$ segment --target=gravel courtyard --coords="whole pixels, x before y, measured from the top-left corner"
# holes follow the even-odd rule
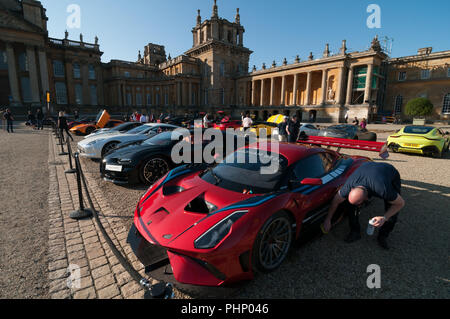
[[[20,124],[15,130],[14,135],[0,129],[0,205],[0,298],[48,298],[48,283],[47,276],[48,260],[47,256],[48,242],[48,198],[49,184],[48,161],[48,137],[49,131],[34,131]]]
[[[268,275],[260,276],[251,282],[243,284],[238,291],[236,298],[450,298],[450,212],[450,154],[447,153],[442,159],[437,159],[412,155],[392,154],[387,162],[393,164],[400,172],[403,184],[403,194],[408,205],[401,213],[397,226],[390,238],[391,249],[387,252],[379,248],[374,237],[363,236],[361,241],[347,245],[343,240],[349,228],[346,221],[337,226],[329,235],[319,236],[294,250],[287,261],[276,271]],[[128,228],[131,224],[134,208],[147,187],[140,186],[130,187],[119,186],[99,180],[96,182],[117,215],[124,216],[123,221]],[[368,289],[366,283],[368,276],[367,267],[373,264],[379,265],[381,270],[381,289]],[[363,210],[360,218],[363,230],[369,218],[383,213],[383,204],[381,200],[374,200],[371,206]],[[83,159],[82,164],[85,170],[98,173],[100,163]],[[344,149],[343,153],[354,155],[363,155],[379,162],[378,154]],[[379,141],[385,141],[389,134],[389,128],[378,133]]]

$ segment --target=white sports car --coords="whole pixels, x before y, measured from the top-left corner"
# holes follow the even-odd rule
[[[102,134],[85,139],[78,143],[78,151],[80,156],[93,159],[100,159],[107,153],[121,143],[137,142],[145,140],[162,132],[176,130],[178,126],[168,124],[150,123],[135,128],[129,131],[125,134],[115,133],[117,134]]]
[[[108,134],[110,135],[122,133],[126,133],[131,130],[139,126],[143,125],[143,123],[137,122],[128,122],[121,124],[113,128],[105,128],[99,129],[88,135],[83,138],[87,139],[101,134],[105,136],[104,134]]]

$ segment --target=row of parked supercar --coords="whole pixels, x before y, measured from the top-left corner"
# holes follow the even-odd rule
[[[176,130],[177,126],[165,124],[124,123],[107,131],[98,131],[88,136],[77,145],[81,156],[101,159],[100,166],[101,175],[105,180],[117,183],[144,183],[150,186],[138,203],[128,238],[132,250],[147,269],[170,263],[175,279],[181,283],[208,286],[221,286],[253,278],[255,274],[273,271],[283,263],[295,241],[320,231],[320,225],[325,219],[329,203],[335,194],[354,170],[369,159],[361,156],[346,156],[331,150],[286,143],[250,144],[248,139],[239,148],[236,142],[239,133],[223,132],[223,144],[232,139],[235,143],[222,154],[218,154],[223,160],[217,164],[193,164],[174,163],[171,159],[171,153],[176,144],[184,141],[193,155],[196,149],[205,150],[214,140],[203,133],[201,139],[194,138],[195,129],[186,130],[187,136]],[[333,221],[338,222],[344,211],[343,206]],[[270,167],[276,162],[277,170],[262,171]],[[252,156],[257,162],[249,161]]]

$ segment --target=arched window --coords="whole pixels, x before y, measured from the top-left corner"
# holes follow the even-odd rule
[[[450,93],[446,94],[444,98],[443,105],[442,113],[445,114],[450,114]]]
[[[395,100],[394,113],[396,114],[400,114],[402,113],[403,97],[401,95],[397,95],[399,96],[396,96]]]

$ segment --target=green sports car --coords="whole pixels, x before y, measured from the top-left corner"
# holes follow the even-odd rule
[[[449,150],[450,140],[449,132],[444,132],[438,128],[426,126],[406,126],[388,138],[388,147],[394,152],[416,153],[417,154],[429,155],[435,157],[441,157],[443,153]]]

